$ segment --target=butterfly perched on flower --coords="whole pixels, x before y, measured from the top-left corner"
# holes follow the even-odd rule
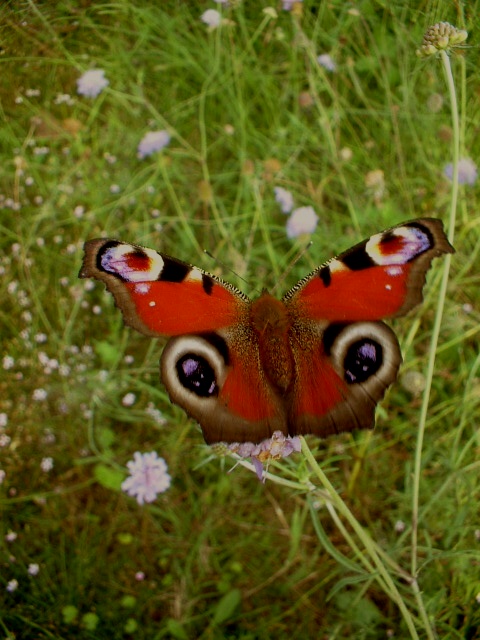
[[[374,235],[319,267],[304,277],[279,300],[265,291],[253,301],[234,286],[194,266],[147,248],[110,239],[97,239],[86,242],[81,278],[93,277],[105,283],[128,325],[150,337],[166,336],[170,338],[161,357],[161,378],[172,401],[180,406],[201,425],[206,442],[260,442],[278,431],[286,435],[314,434],[321,436],[373,426],[375,407],[395,378],[402,360],[398,341],[393,331],[380,320],[403,315],[421,302],[425,277],[433,258],[453,252],[439,220],[426,218],[406,222]]]

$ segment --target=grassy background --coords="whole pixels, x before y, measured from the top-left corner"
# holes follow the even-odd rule
[[[451,120],[441,65],[433,59],[423,61],[414,56],[427,26],[444,19],[470,31],[470,47],[452,56],[462,113],[462,155],[479,159],[478,121],[480,76],[477,44],[480,3],[305,1],[302,9],[272,17],[262,12],[268,2],[234,2],[223,12],[230,23],[210,32],[199,17],[213,2],[69,1],[17,1],[2,3],[0,195],[1,343],[0,409],[8,422],[1,430],[0,467],[6,474],[0,489],[0,637],[30,639],[59,638],[361,638],[410,637],[401,614],[368,573],[356,570],[355,553],[321,501],[269,481],[264,485],[242,467],[227,475],[233,461],[213,456],[196,427],[170,402],[157,380],[160,345],[125,329],[103,286],[77,280],[83,240],[103,234],[151,246],[226,277],[251,295],[274,286],[305,243],[286,239],[285,219],[274,199],[274,185],[291,190],[297,206],[312,205],[321,219],[311,247],[288,275],[285,290],[316,265],[372,233],[420,214],[447,218],[451,187],[442,170],[452,158]],[[452,275],[437,362],[424,446],[419,528],[418,581],[426,609],[441,638],[478,638],[480,621],[479,325],[480,220],[477,185],[461,187]],[[412,471],[421,398],[412,389],[412,375],[423,374],[438,290],[440,262],[434,262],[424,305],[394,324],[405,354],[402,375],[378,410],[375,434],[360,433],[309,442],[329,479],[385,554],[408,572],[411,563]],[[116,479],[135,451],[156,450],[168,463],[173,486],[151,506],[142,508],[116,489]],[[88,68],[102,68],[111,85],[93,100],[76,95],[76,79]],[[173,141],[162,154],[139,161],[136,147],[147,130],[167,128]],[[299,454],[273,467],[277,476],[307,480],[310,470]],[[416,621],[419,637],[427,637],[408,580],[397,579],[398,589]],[[378,194],[367,184],[370,171],[383,170],[384,188]],[[339,66],[334,74],[323,69],[315,59],[328,52]],[[121,401],[128,391],[136,395],[135,405],[126,408]],[[54,469],[43,472],[40,461],[51,456]],[[157,421],[149,409],[152,401],[166,421]],[[27,574],[30,563],[39,564],[38,576]],[[218,265],[203,254],[204,247],[216,255]],[[19,588],[9,593],[6,585],[15,578]]]

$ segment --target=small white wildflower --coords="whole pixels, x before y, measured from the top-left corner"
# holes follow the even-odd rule
[[[9,370],[13,368],[15,364],[15,362],[14,358],[8,355],[3,357],[2,363],[3,367],[5,370]]]
[[[19,584],[17,580],[16,579],[12,579],[7,583],[6,590],[11,593],[15,591],[18,588]]]
[[[46,390],[42,388],[38,388],[33,391],[32,397],[34,401],[43,401],[47,398],[48,394]]]
[[[406,527],[405,522],[401,520],[397,520],[394,526],[395,532],[400,533],[402,533],[405,529]]]
[[[0,485],[2,484],[5,479],[6,475],[6,472],[4,470],[0,469]]]
[[[10,436],[7,435],[3,433],[1,434],[0,435],[0,448],[4,448],[8,446],[10,444],[11,440]]]
[[[78,205],[74,208],[73,213],[74,217],[78,219],[82,218],[85,212],[85,207],[81,205]]]
[[[9,530],[7,534],[5,536],[5,540],[8,542],[12,542],[16,540],[18,536],[19,535],[15,532],[11,530]]]
[[[41,461],[40,466],[43,472],[47,473],[52,470],[54,465],[53,458],[51,457],[44,457]]]
[[[40,569],[38,564],[36,563],[30,563],[27,570],[29,574],[29,575],[34,576],[38,575]]]
[[[5,412],[1,412],[0,415],[0,428],[5,428],[8,423],[8,416]]]
[[[136,400],[136,396],[133,392],[128,392],[122,399],[122,405],[126,407],[134,406],[133,405]]]
[[[211,9],[207,9],[201,16],[201,20],[212,30],[220,26],[222,19],[221,14],[217,10]]]

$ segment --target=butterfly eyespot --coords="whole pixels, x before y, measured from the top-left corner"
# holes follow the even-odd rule
[[[367,380],[379,370],[383,362],[383,351],[382,347],[378,342],[368,339],[364,339],[353,343],[348,347],[344,361],[344,377],[348,384],[362,383]]]
[[[218,387],[215,376],[215,371],[205,358],[196,354],[188,353],[177,361],[176,368],[180,383],[188,390],[202,398],[206,398],[218,394]]]
[[[362,385],[373,390],[379,383],[380,379],[391,381],[395,378],[401,359],[400,349],[395,334],[388,326],[380,322],[359,322],[350,324],[333,323],[326,328],[323,335],[323,343],[326,354],[330,357],[337,372],[351,388]]]
[[[170,339],[164,350],[161,359],[161,377],[172,401],[185,408],[189,414],[197,419],[207,410],[213,410],[213,404],[216,403],[226,377],[229,364],[229,350],[223,338],[218,333],[181,336]]]

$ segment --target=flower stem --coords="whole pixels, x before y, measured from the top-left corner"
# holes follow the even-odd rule
[[[415,452],[413,486],[412,513],[412,541],[411,572],[412,576],[416,581],[418,566],[418,528],[419,500],[422,463],[422,452],[435,362],[435,358],[440,332],[446,296],[451,260],[451,254],[447,254],[443,262],[443,271],[428,358],[425,386],[420,413],[418,433]],[[453,134],[452,146],[453,160],[452,192],[447,234],[449,241],[453,244],[458,196],[458,165],[460,149],[460,133],[458,107],[454,81],[449,56],[444,50],[439,52],[442,62],[450,99]]]

